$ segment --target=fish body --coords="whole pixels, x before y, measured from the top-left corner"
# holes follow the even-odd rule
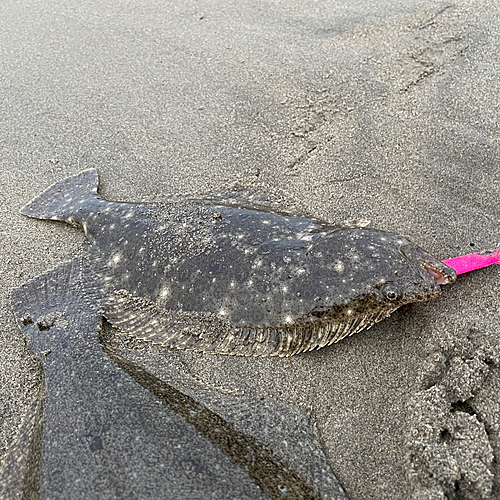
[[[308,412],[268,398],[256,400],[213,390],[171,365],[165,367],[160,376],[123,356],[124,352],[106,343],[106,329],[97,313],[83,298],[85,285],[81,279],[81,257],[77,257],[13,290],[12,305],[20,328],[42,368],[42,383],[19,434],[0,467],[0,498],[61,499],[168,499],[185,500],[215,498],[223,500],[291,499],[347,500],[325,456]]]
[[[255,204],[226,204],[222,201],[198,199],[152,203],[109,202],[98,197],[98,172],[91,170],[65,180],[53,186],[23,209],[24,214],[32,217],[62,220],[83,228],[89,242],[89,256],[83,263],[81,278],[85,286],[87,300],[113,324],[131,335],[173,347],[229,354],[286,356],[322,347],[367,328],[388,316],[404,304],[432,299],[441,294],[441,284],[454,282],[456,272],[400,235],[362,227],[338,227],[303,216],[284,215]]]

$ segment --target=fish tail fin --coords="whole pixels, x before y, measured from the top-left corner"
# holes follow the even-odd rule
[[[50,187],[44,192],[26,205],[21,211],[21,213],[32,218],[43,219],[50,219],[64,221],[71,223],[80,223],[81,215],[84,209],[82,206],[87,201],[97,198],[98,180],[97,170],[93,169],[81,173],[58,182]]]

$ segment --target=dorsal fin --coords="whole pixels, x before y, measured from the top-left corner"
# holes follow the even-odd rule
[[[170,347],[219,354],[246,356],[274,356],[285,357],[326,346],[339,341],[348,336],[370,327],[387,316],[386,310],[370,316],[358,317],[343,323],[328,322],[311,325],[301,325],[279,328],[252,328],[236,327],[216,314],[181,311],[173,311],[161,309],[155,303],[143,298],[134,296],[124,290],[111,292],[105,301],[103,314],[112,325],[137,338]]]

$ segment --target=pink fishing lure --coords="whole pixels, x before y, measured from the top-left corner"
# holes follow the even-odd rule
[[[500,264],[500,249],[496,248],[482,251],[453,258],[443,261],[443,263],[455,269],[458,275],[486,267],[495,264]]]

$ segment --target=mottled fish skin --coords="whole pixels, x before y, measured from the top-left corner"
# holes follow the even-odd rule
[[[362,227],[337,227],[305,217],[280,215],[253,204],[245,204],[245,208],[215,204],[198,199],[155,203],[133,203],[109,202],[97,196],[98,172],[91,170],[65,180],[53,186],[23,209],[24,214],[32,217],[57,219],[82,227],[89,241],[89,255],[82,268],[82,280],[86,287],[88,301],[112,323],[131,335],[173,347],[237,355],[257,355],[286,356],[322,347],[367,328],[388,316],[404,304],[432,299],[441,294],[441,288],[434,277],[439,276],[440,283],[452,283],[456,278],[455,271],[404,238],[395,234]]]
[[[222,500],[343,500],[347,499],[324,454],[308,412],[274,400],[264,399],[254,400],[213,390],[172,366],[166,367],[159,376],[123,356],[124,352],[105,342],[108,328],[97,313],[83,298],[84,284],[80,280],[81,257],[77,257],[13,290],[11,300],[18,324],[26,339],[28,347],[38,359],[41,366],[42,382],[19,435],[0,467],[0,499],[100,499],[165,499],[186,500],[216,498]]]

